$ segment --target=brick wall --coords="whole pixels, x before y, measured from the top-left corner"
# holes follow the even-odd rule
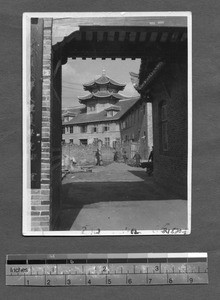
[[[153,105],[153,129],[154,151],[154,178],[161,184],[170,188],[177,193],[185,200],[187,196],[187,138],[188,140],[187,130],[187,71],[185,66],[177,63],[169,66],[158,79],[154,85],[151,94]],[[162,101],[166,101],[167,105],[168,143],[168,150],[166,151],[161,150],[161,136],[160,127],[159,106]]]
[[[62,155],[64,160],[64,155],[66,155],[71,158],[73,157],[75,158],[78,165],[86,165],[90,164],[93,165],[96,163],[95,158],[95,154],[97,150],[97,146],[93,145],[84,146],[82,145],[67,144],[62,147]],[[113,162],[114,154],[115,150],[113,148],[109,147],[102,146],[101,149],[103,163],[109,163]]]
[[[42,121],[41,144],[41,185],[40,189],[32,189],[31,194],[31,231],[46,231],[50,229],[50,109],[51,95],[50,91],[51,79],[51,55],[52,27],[52,19],[44,19],[43,42],[43,64],[42,77],[43,81],[42,90]]]

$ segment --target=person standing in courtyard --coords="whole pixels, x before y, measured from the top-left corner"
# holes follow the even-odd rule
[[[153,147],[152,145],[152,149],[149,156],[148,160],[150,163],[150,160],[153,164]]]
[[[101,166],[101,153],[100,149],[97,149],[95,156],[96,156],[96,161],[97,161],[96,165]]]
[[[128,159],[126,150],[124,150],[123,153],[123,159],[125,164],[126,164]]]
[[[114,157],[114,161],[117,162],[118,162],[119,156],[119,155],[118,151],[115,151]]]
[[[141,157],[138,151],[137,151],[134,156],[133,159],[135,159],[136,163],[135,162],[136,166],[136,167],[140,167],[141,162],[140,164],[141,158]]]
[[[146,171],[150,177],[153,173],[153,158],[154,154],[153,147],[152,145],[152,149],[149,156],[147,166]]]

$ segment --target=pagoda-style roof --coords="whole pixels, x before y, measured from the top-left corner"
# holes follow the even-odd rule
[[[108,85],[108,87],[112,87],[119,91],[119,90],[123,90],[125,88],[126,84],[121,84],[113,80],[107,76],[106,75],[104,69],[103,72],[101,76],[87,83],[83,84],[84,90],[88,90],[90,91],[96,87],[99,86]]]
[[[109,97],[114,98],[117,100],[128,98],[118,93],[111,92],[107,90],[105,91],[99,91],[95,93],[91,93],[85,96],[78,97],[78,98],[80,102],[84,102],[84,101],[96,98],[111,98]]]

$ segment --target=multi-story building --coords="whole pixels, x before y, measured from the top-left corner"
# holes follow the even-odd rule
[[[120,121],[120,125],[121,137],[122,144],[127,153],[129,158],[133,157],[136,151],[138,151],[142,159],[147,159],[152,148],[153,143],[152,112],[152,103],[147,103],[144,99],[140,98],[132,107],[130,107],[122,117]]]
[[[84,90],[89,91],[88,95],[79,98],[79,102],[85,106],[85,112],[70,117],[68,113],[68,118],[71,117],[67,121],[63,120],[63,134],[62,138],[66,143],[81,144],[85,145],[94,143],[100,139],[105,145],[113,147],[117,141],[121,141],[121,125],[123,116],[139,101],[139,97],[125,97],[118,92],[121,91],[125,88],[125,84],[118,83],[110,78],[103,72],[102,76],[88,83],[83,84]]]

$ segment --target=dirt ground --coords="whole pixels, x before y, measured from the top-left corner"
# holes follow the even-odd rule
[[[91,173],[78,173],[68,174],[63,180],[62,191],[62,209],[56,230],[94,230],[98,229],[105,230],[125,230],[134,228],[142,230],[159,230],[164,227],[171,228],[179,228],[186,229],[187,225],[187,201],[181,199],[173,192],[159,186],[155,183],[154,178],[147,175],[144,169],[135,167],[131,167],[123,163],[113,163],[107,166],[94,167]]]

